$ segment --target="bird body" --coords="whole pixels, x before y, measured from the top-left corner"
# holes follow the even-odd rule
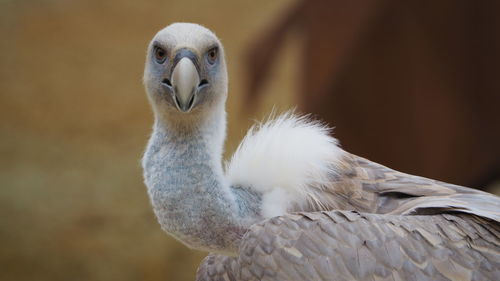
[[[189,247],[219,254],[210,256],[202,265],[198,274],[200,279],[251,279],[308,280],[324,279],[324,274],[339,272],[339,280],[372,280],[373,276],[388,276],[392,271],[403,275],[423,271],[427,277],[437,272],[446,278],[453,276],[449,268],[459,266],[442,260],[453,254],[468,256],[477,261],[460,265],[467,270],[481,265],[482,275],[470,275],[473,281],[482,276],[500,276],[500,212],[500,198],[487,193],[398,172],[342,150],[328,128],[317,121],[289,112],[253,127],[224,169],[222,161],[226,124],[225,102],[227,95],[227,76],[223,46],[210,30],[195,24],[177,23],[169,26],[158,33],[149,45],[144,77],[144,82],[155,117],[153,132],[143,158],[144,178],[155,213],[163,229]],[[407,255],[413,263],[405,265],[395,262],[381,252],[387,243],[394,243],[391,249]],[[353,251],[359,252],[351,262],[357,261],[358,267],[336,262],[338,255],[346,256]],[[423,263],[421,256],[435,256],[437,262]],[[285,261],[295,265],[288,273]],[[410,245],[406,252],[403,248],[406,242]],[[283,274],[276,275],[276,270],[283,270]],[[366,262],[370,267],[360,266]]]

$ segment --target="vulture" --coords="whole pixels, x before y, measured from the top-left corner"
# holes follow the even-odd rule
[[[205,27],[191,23],[174,23],[159,31],[148,46],[143,81],[154,115],[153,131],[142,160],[144,179],[154,212],[163,230],[190,248],[210,252],[199,267],[196,278],[204,280],[500,280],[500,198],[485,192],[399,172],[342,150],[326,125],[293,111],[273,117],[252,127],[230,160],[223,165],[222,158],[226,126],[225,102],[228,90],[228,78],[223,46],[214,33]]]

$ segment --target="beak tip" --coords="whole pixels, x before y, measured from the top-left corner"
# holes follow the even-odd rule
[[[177,108],[182,112],[186,113],[190,112],[193,107],[196,95],[194,91],[190,94],[190,99],[186,102],[181,101],[178,97],[177,93],[174,92],[174,101],[176,105]]]

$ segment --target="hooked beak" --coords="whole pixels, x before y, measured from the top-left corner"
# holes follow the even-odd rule
[[[192,108],[194,104],[197,92],[198,85],[200,84],[200,77],[198,72],[193,62],[188,57],[183,57],[176,65],[172,73],[172,82],[173,92],[174,98],[176,105],[180,111],[185,112],[189,112]]]

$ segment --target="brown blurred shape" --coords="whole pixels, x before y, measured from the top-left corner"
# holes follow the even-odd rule
[[[268,29],[249,49],[247,60],[249,80],[248,102],[254,102],[263,88],[275,58],[290,31],[299,33],[303,43],[300,82],[300,111],[313,113],[335,127],[335,134],[346,150],[402,171],[463,185],[480,188],[500,178],[500,121],[499,117],[500,99],[500,18],[500,1],[425,1],[407,2],[393,0],[373,1],[300,1]]]

